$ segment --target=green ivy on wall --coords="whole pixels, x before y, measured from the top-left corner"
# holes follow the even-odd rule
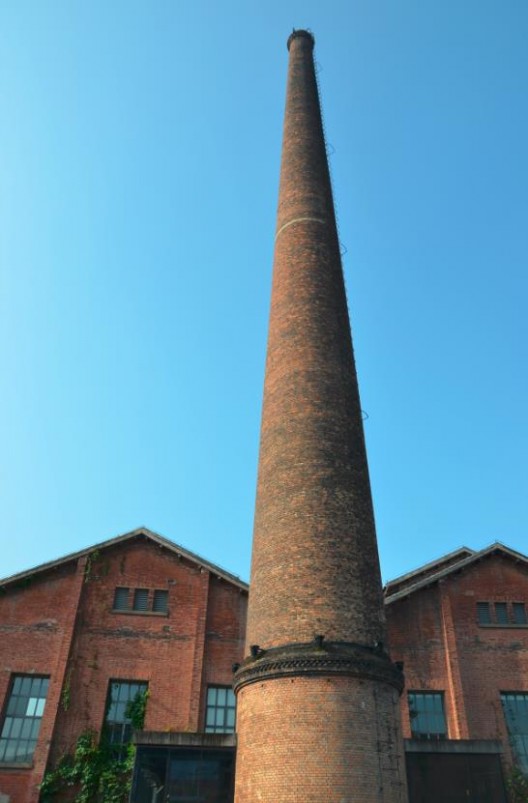
[[[130,744],[120,751],[120,755],[116,754],[116,746],[109,743],[107,735],[103,729],[100,740],[95,730],[86,730],[79,736],[73,754],[66,754],[58,763],[56,768],[47,772],[40,787],[41,803],[51,803],[60,799],[63,792],[70,790],[69,799],[76,803],[127,803],[130,793],[136,748]],[[148,691],[136,695],[128,704],[125,715],[135,730],[143,729],[148,695]]]
[[[528,777],[517,767],[513,767],[507,779],[507,786],[511,803],[528,803]]]

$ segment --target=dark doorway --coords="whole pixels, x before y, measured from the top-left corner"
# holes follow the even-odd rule
[[[204,748],[179,748],[145,747],[139,746],[137,756],[131,803],[192,803],[232,803],[234,774],[235,752],[233,748],[212,749]]]
[[[476,754],[420,752],[414,753],[406,752],[406,761],[410,803],[507,803],[500,757],[496,754]]]

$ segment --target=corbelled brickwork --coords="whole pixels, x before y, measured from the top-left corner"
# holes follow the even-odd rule
[[[359,396],[313,56],[313,37],[307,31],[297,31],[287,40],[290,53],[263,412],[246,648],[249,653],[236,675],[238,744],[235,800],[239,803],[376,802],[400,803],[407,798],[397,705],[403,679],[384,650],[385,634],[378,555]]]

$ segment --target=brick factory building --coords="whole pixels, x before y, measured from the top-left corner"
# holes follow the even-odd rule
[[[406,738],[406,758],[410,800],[431,803],[472,801],[498,803],[505,800],[504,778],[510,775],[513,760],[528,775],[528,561],[526,557],[500,544],[476,552],[463,548],[388,584],[385,601],[390,646],[393,659],[403,661],[406,685],[401,700],[403,734]]]
[[[129,739],[131,729],[127,716],[127,704],[148,690],[144,728],[168,746],[163,754],[164,760],[208,759],[216,800],[228,800],[232,783],[234,752],[234,696],[232,690],[232,666],[241,657],[246,623],[247,585],[236,577],[143,528],[3,581],[0,596],[0,703],[2,710],[0,745],[0,803],[35,803],[46,766],[53,766],[66,753],[72,752],[80,735],[93,730],[99,735],[104,726],[117,751]],[[144,768],[145,785],[159,769],[159,753],[152,769]]]
[[[235,729],[232,669],[242,659],[248,587],[234,576],[147,530],[139,530],[0,582],[0,702],[2,709],[0,748],[0,802],[36,803],[45,767],[52,767],[63,754],[72,751],[82,731],[106,729],[118,749],[132,737],[125,703],[143,689],[148,689],[144,730],[135,736],[138,743],[133,803],[158,803],[192,799],[210,803],[229,803],[233,798]],[[528,558],[499,544],[477,552],[464,548],[386,585],[385,600],[389,642],[393,658],[404,662],[405,690],[400,699],[410,803],[501,803],[506,800],[504,785],[513,761],[528,772]],[[297,713],[302,726],[303,710]]]

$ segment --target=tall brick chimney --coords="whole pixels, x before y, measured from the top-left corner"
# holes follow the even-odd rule
[[[297,30],[288,38],[289,66],[260,451],[247,637],[247,656],[235,676],[238,740],[235,803],[402,803],[407,799],[398,697],[403,685],[402,674],[391,662],[385,648],[385,630],[378,554],[359,396],[332,195],[313,59],[314,38],[308,31]]]

